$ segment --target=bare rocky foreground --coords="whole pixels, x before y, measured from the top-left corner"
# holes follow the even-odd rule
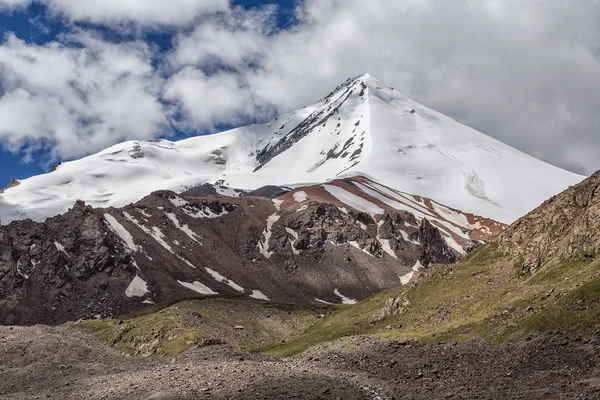
[[[194,349],[174,358],[125,357],[88,335],[71,328],[38,326],[34,327],[0,327],[0,399],[209,399],[263,399],[286,398],[319,399],[420,399],[443,398],[496,399],[600,399],[600,338],[583,339],[556,333],[528,341],[521,345],[491,348],[479,345],[432,345],[409,342],[385,341],[363,336],[350,337],[316,347],[301,355],[288,358],[277,358],[237,352],[223,345]]]

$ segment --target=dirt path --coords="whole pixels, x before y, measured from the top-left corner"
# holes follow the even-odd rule
[[[514,399],[600,399],[600,340],[571,341],[560,335],[546,337],[519,347],[488,348],[480,346],[436,346],[411,343],[385,342],[366,337],[346,338],[314,349],[303,355],[286,359],[238,353],[225,346],[215,346],[192,350],[176,358],[156,358],[124,357],[86,334],[67,328],[31,327],[0,327],[0,399],[11,399],[233,399],[414,399],[449,398]]]

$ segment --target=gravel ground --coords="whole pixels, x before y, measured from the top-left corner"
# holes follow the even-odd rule
[[[70,328],[37,326],[33,327],[0,327],[0,399],[8,399],[223,399],[441,399],[600,399],[600,338],[583,340],[558,334],[541,337],[521,345],[491,348],[475,344],[461,345],[428,345],[411,342],[391,342],[363,336],[346,338],[314,348],[305,354],[288,358],[278,358],[237,352],[227,346],[212,346],[191,350],[175,358],[124,357],[88,335]]]

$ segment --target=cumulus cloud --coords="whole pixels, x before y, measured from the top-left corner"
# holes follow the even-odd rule
[[[0,11],[9,10],[9,11],[18,8],[20,8],[28,6],[33,0],[0,0]]]
[[[303,0],[296,10],[291,28],[279,29],[275,23],[275,5],[247,11],[222,0],[137,1],[43,0],[54,14],[62,15],[69,21],[86,21],[111,27],[122,24],[136,24],[143,30],[166,24],[176,31],[171,52],[157,55],[142,42],[107,43],[81,31],[68,41],[33,47],[11,36],[0,47],[0,80],[5,94],[0,100],[0,140],[13,147],[42,142],[60,156],[83,154],[123,139],[163,135],[168,125],[199,132],[227,124],[241,124],[297,108],[318,100],[346,78],[368,72],[415,99],[485,133],[547,161],[578,172],[589,173],[600,167],[596,154],[600,148],[600,95],[600,4],[595,0],[550,1],[530,0]],[[77,151],[70,151],[64,139],[78,137]],[[27,1],[0,0],[0,4],[23,4]],[[152,59],[160,58],[163,62],[152,64]]]
[[[229,10],[229,0],[104,0],[44,0],[53,10],[63,14],[68,18],[75,21],[86,21],[101,24],[132,22],[145,25],[155,24],[172,25],[186,25],[202,14]]]
[[[159,100],[162,83],[155,74],[151,62],[151,55],[146,45],[138,42],[114,44],[102,41],[89,34],[80,32],[64,39],[74,47],[55,42],[42,46],[27,43],[9,34],[0,48],[0,87],[3,93],[0,99],[0,141],[13,151],[24,149],[27,153],[46,148],[53,158],[69,158],[83,156],[121,141],[136,137],[149,139],[157,136],[166,124],[166,111]]]
[[[198,130],[215,131],[219,125],[239,125],[256,121],[262,121],[275,114],[276,108],[264,99],[259,99],[239,77],[233,74],[220,72],[209,76],[199,69],[188,67],[169,78],[165,86],[165,98],[175,103],[176,107],[184,118],[174,122],[181,129],[188,131]]]
[[[49,7],[52,13],[66,17],[69,21],[88,22],[99,24],[115,24],[132,23],[148,27],[156,24],[172,26],[182,26],[190,23],[201,15],[229,11],[229,0],[97,0],[0,0],[0,10],[10,10],[25,7],[35,2]]]
[[[210,69],[213,65],[223,65],[239,67],[246,67],[261,60],[256,59],[263,57],[276,33],[276,22],[274,16],[277,8],[273,5],[251,10],[246,10],[238,7],[230,9],[228,13],[221,13],[202,20],[192,30],[177,36],[175,40],[175,50],[170,57],[174,67],[179,67],[191,64]]]

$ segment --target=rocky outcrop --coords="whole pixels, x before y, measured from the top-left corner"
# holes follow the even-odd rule
[[[11,188],[14,187],[18,186],[20,183],[18,180],[13,177],[11,180],[11,182],[4,188],[0,189],[0,194],[5,192],[6,190]]]
[[[266,146],[257,152],[256,159],[259,164],[256,168],[255,172],[262,168],[267,163],[290,148],[317,128],[321,126],[324,127],[339,111],[340,107],[349,99],[352,94],[360,88],[361,92],[360,96],[363,96],[367,85],[357,78],[355,79],[350,79],[326,97],[324,107],[312,113],[303,121],[292,129],[275,144]],[[349,139],[340,151],[336,151],[340,143],[328,151],[326,156],[315,168],[321,165],[326,161],[332,158],[347,157],[350,153],[346,152],[355,141],[355,137]],[[360,144],[351,157],[351,161],[358,159],[362,151],[363,144]],[[279,133],[285,128],[285,124],[281,126]],[[354,125],[358,128],[360,120]]]
[[[460,256],[450,248],[441,236],[439,230],[432,225],[427,219],[423,219],[419,229],[419,233],[418,238],[421,244],[419,260],[425,265],[428,266],[431,264],[443,263],[444,264],[453,263],[459,260]]]
[[[524,271],[534,272],[549,262],[562,259],[585,258],[594,258],[600,249],[600,173],[599,171],[581,183],[548,200],[536,209],[517,221],[498,238],[498,246],[500,251],[518,258],[520,268]]]
[[[123,244],[115,237],[107,234],[101,214],[78,202],[69,213],[49,219],[44,223],[36,223],[29,220],[22,221],[0,228],[0,322],[5,324],[20,323],[31,324],[40,322],[49,323],[59,323],[71,319],[134,309],[128,306],[127,297],[122,294],[136,271],[134,259],[123,250]]]
[[[288,188],[283,188],[278,186],[269,185],[253,190],[249,191],[240,195],[245,196],[254,196],[272,198],[276,198],[282,196],[291,190]]]

